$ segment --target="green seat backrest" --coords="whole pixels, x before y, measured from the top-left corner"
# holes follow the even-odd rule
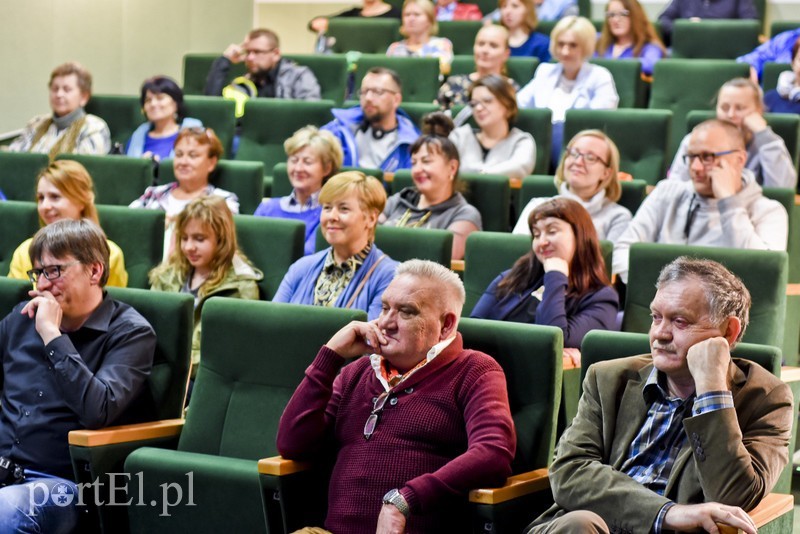
[[[8,200],[31,201],[36,198],[36,184],[39,173],[49,165],[49,157],[45,154],[8,152],[0,151],[0,190]]]
[[[466,293],[466,301],[461,315],[469,316],[472,310],[491,282],[502,272],[510,268],[516,260],[528,252],[531,248],[531,237],[501,232],[474,232],[467,237],[464,261],[465,267],[463,279]]]
[[[762,84],[764,92],[766,92],[776,88],[779,75],[783,72],[791,70],[791,63],[784,63],[766,62],[763,67],[762,76]]]
[[[451,231],[435,229],[395,227],[381,225],[376,228],[375,242],[378,247],[396,261],[401,262],[413,259],[423,259],[433,261],[450,269],[453,235]]]
[[[183,56],[183,91],[185,95],[203,95],[207,76],[214,60],[218,58],[222,54],[204,54],[190,53]],[[228,83],[237,77],[246,74],[246,69],[244,63],[231,65],[227,78]]]
[[[400,109],[405,112],[421,132],[422,120],[425,115],[440,110],[439,105],[427,102],[403,102]],[[354,105],[358,105],[357,101]]]
[[[655,283],[661,268],[677,257],[683,255],[714,260],[720,262],[741,279],[751,294],[750,324],[745,333],[744,340],[753,343],[782,347],[784,334],[784,319],[786,311],[786,289],[788,273],[788,254],[782,251],[728,249],[724,248],[644,243],[635,243],[630,250],[630,266],[622,330],[630,332],[647,332],[650,325],[650,304],[656,292]]]
[[[416,102],[431,103],[436,99],[439,87],[439,58],[427,57],[387,57],[384,52],[376,54],[363,54],[358,60],[355,76],[354,90],[358,91],[361,85],[361,81],[368,70],[374,67],[386,67],[396,72],[402,82],[402,97],[404,102]]]
[[[20,201],[6,201],[0,203],[0,228],[4,229],[0,233],[0,276],[6,276],[9,272],[12,256],[17,247],[24,241],[34,235],[39,228],[39,223],[36,203]]]
[[[764,116],[768,124],[776,134],[782,138],[792,158],[795,168],[797,168],[800,156],[800,116],[795,114],[779,113],[765,113]],[[696,125],[706,120],[715,118],[716,114],[714,110],[697,110],[688,112],[686,133],[690,133]]]
[[[343,54],[292,54],[283,56],[309,68],[314,74],[320,85],[322,99],[330,100],[339,105],[344,99],[348,76],[347,61]]]
[[[554,177],[547,175],[531,175],[523,179],[521,191],[519,197],[518,214],[523,209],[532,198],[550,197],[557,195],[557,190],[554,183]],[[642,180],[635,179],[630,181],[624,181],[620,182],[622,192],[621,197],[617,202],[630,210],[634,215],[646,196],[646,189],[648,184]]]
[[[671,161],[686,131],[686,115],[690,110],[699,109],[705,110],[709,108],[715,95],[723,83],[735,77],[747,77],[749,73],[749,65],[729,60],[697,59],[665,59],[657,62],[654,69],[654,75],[649,106],[652,109],[667,109],[673,111],[672,134],[666,155],[667,161]]]
[[[124,147],[135,129],[146,120],[142,112],[138,95],[117,95],[93,94],[85,108],[86,112],[102,118],[108,125],[111,135],[112,144],[118,143]]]
[[[240,214],[253,214],[263,197],[262,188],[264,171],[265,167],[261,162],[255,161],[219,160],[215,171],[209,180],[212,184],[225,190],[235,193],[238,197],[240,206],[239,210]],[[164,184],[175,181],[172,160],[164,160],[159,169],[159,183]]]
[[[466,190],[462,193],[469,204],[477,208],[482,217],[482,230],[493,231],[501,232],[509,230],[510,206],[510,191],[508,178],[501,175],[470,173],[460,173],[459,178],[465,185]],[[410,170],[404,169],[396,172],[391,187],[390,194],[398,192],[405,187],[413,186]]]
[[[182,415],[191,362],[190,361],[194,300],[192,296],[186,293],[153,291],[142,289],[118,288],[108,288],[109,293],[113,298],[126,303],[134,308],[149,322],[156,332],[157,341],[152,370],[143,393],[146,402],[154,408],[155,412],[151,420],[158,420],[180,418]]]
[[[780,33],[787,31],[794,30],[800,27],[800,21],[794,20],[795,21],[783,20],[773,20],[770,27],[770,37],[774,37]]]
[[[93,180],[95,186],[96,198],[95,203],[100,204],[117,205],[126,206],[141,196],[147,187],[153,184],[153,164],[149,159],[128,157],[119,155],[93,155],[61,154],[55,159],[67,159],[79,162],[86,168]]]
[[[283,162],[286,158],[283,143],[299,129],[308,125],[322,126],[332,120],[331,109],[335,104],[330,100],[312,101],[273,99],[249,99],[245,106],[245,113],[242,119],[242,130],[239,148],[235,160],[258,161],[263,163],[265,169],[272,169],[276,163]]]
[[[533,57],[510,57],[506,63],[506,68],[507,76],[516,81],[520,88],[524,87],[533,77],[534,73],[540,62],[539,58]],[[474,57],[470,52],[469,55],[455,55],[451,66],[450,74],[469,74],[475,71]]]
[[[453,43],[453,54],[471,54],[473,51],[473,47],[476,35],[483,25],[482,21],[473,21],[460,20],[456,21],[438,21],[438,37],[448,38]]]
[[[604,67],[610,71],[614,79],[615,86],[619,97],[618,108],[642,108],[646,107],[647,85],[641,77],[641,61],[634,59],[616,59],[592,58],[589,62]]]
[[[329,19],[327,35],[335,40],[332,46],[333,53],[344,53],[350,51],[359,51],[363,53],[378,54],[385,54],[390,44],[400,39],[399,31],[400,19],[386,18],[334,17]]]
[[[200,120],[204,126],[212,128],[222,144],[224,149],[223,158],[229,159],[233,140],[236,120],[234,114],[235,102],[216,96],[187,95],[184,100],[187,116]]]
[[[517,447],[513,467],[515,474],[549,466],[552,459],[555,443],[557,417],[561,396],[563,333],[559,328],[519,323],[464,318],[460,321],[458,330],[462,333],[465,348],[481,351],[493,357],[502,367],[506,377],[510,408],[517,435]]]
[[[26,280],[21,280],[9,278],[0,275],[0,320],[10,313],[13,308],[22,301],[30,299],[28,292],[32,286],[30,282]]]
[[[621,159],[620,170],[630,174],[636,179],[642,180],[653,186],[665,176],[668,163],[664,157],[670,137],[670,127],[672,119],[672,112],[668,110],[654,109],[635,109],[601,110],[575,109],[567,111],[564,129],[564,140],[570,140],[579,132],[586,129],[598,129],[604,131],[615,143],[619,149]]]
[[[692,21],[688,19],[676,19],[674,23],[672,38],[672,57],[678,59],[697,59],[701,58],[716,59],[733,59],[749,52],[759,45],[759,37],[762,25],[761,21],[750,19],[727,19]]]
[[[764,196],[773,200],[780,202],[786,210],[789,217],[789,228],[787,250],[789,258],[789,270],[788,279],[789,283],[796,283],[800,282],[800,220],[800,213],[795,203],[795,191],[791,189],[766,187],[762,189]]]
[[[122,206],[97,205],[98,214],[101,225],[108,238],[116,243],[122,250],[124,254],[125,266],[129,276],[128,287],[145,289],[149,288],[148,272],[160,262],[163,256],[164,230],[165,221],[163,212],[158,210],[134,209]]]
[[[212,297],[203,307],[201,320],[203,353],[194,385],[191,403],[177,449],[184,451],[253,460],[277,454],[275,441],[279,420],[285,406],[304,376],[304,372],[320,348],[335,333],[352,320],[366,320],[366,314],[361,310],[295,305]]]
[[[238,215],[234,217],[239,247],[244,253],[264,274],[264,278],[259,283],[261,297],[265,299],[271,299],[276,292],[289,267],[303,255],[305,228],[304,222],[295,220],[265,217],[258,217],[251,215]]]

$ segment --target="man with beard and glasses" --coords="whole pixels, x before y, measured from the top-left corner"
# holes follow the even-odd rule
[[[340,140],[344,154],[343,167],[379,168],[388,172],[411,168],[410,146],[421,133],[407,114],[399,108],[402,101],[402,85],[398,75],[393,70],[381,67],[370,68],[362,80],[359,92],[360,106],[344,109],[332,109],[334,120],[321,128],[330,131]]]
[[[589,367],[576,417],[560,439],[549,476],[556,504],[527,528],[526,533],[601,532],[716,532],[715,522],[756,534],[755,525],[747,514],[771,491],[789,458],[788,447],[794,414],[791,389],[781,380],[754,362],[731,357],[730,350],[742,337],[749,320],[750,295],[742,281],[717,262],[683,256],[663,268],[656,284],[657,292],[650,306],[652,321],[649,333],[651,354],[600,362]]]

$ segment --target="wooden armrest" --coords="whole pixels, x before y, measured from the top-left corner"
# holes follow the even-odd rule
[[[510,189],[521,189],[522,187],[522,179],[518,178],[509,178],[509,185]]]
[[[308,462],[299,462],[283,458],[280,456],[275,456],[258,460],[258,470],[259,474],[263,474],[277,476],[284,476],[308,470],[312,467],[312,463]]]
[[[469,499],[471,503],[492,504],[496,504],[510,500],[549,488],[549,477],[547,468],[541,468],[536,470],[509,477],[503,487],[497,488],[480,489],[472,490],[469,495]]]
[[[463,260],[451,260],[451,270],[457,272],[463,272],[465,269],[465,261]]]
[[[180,434],[185,421],[181,419],[171,419],[153,422],[137,424],[116,426],[98,430],[78,430],[70,431],[68,436],[69,444],[86,447],[93,447],[121,443],[176,436]]]
[[[383,181],[387,183],[389,183],[393,182],[394,174],[393,172],[384,172],[383,175]]]
[[[794,499],[793,495],[773,493],[769,493],[752,511],[748,513],[758,529],[763,526],[782,515],[792,510],[794,505]],[[736,534],[743,531],[730,526],[718,524],[720,534]]]
[[[795,296],[800,295],[800,284],[796,283],[789,283],[791,284],[787,284],[786,291],[786,295],[789,296]]]
[[[787,383],[800,381],[800,367],[782,366],[781,371],[780,377],[783,382]]]

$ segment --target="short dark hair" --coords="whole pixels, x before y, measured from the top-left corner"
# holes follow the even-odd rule
[[[41,261],[42,256],[47,253],[57,258],[62,258],[71,255],[83,265],[87,265],[97,262],[102,264],[104,269],[100,282],[100,287],[104,287],[109,277],[109,260],[110,252],[106,236],[98,225],[88,219],[71,220],[65,219],[50,224],[42,228],[35,234],[29,249],[29,254],[31,265]]]
[[[183,91],[174,79],[166,76],[155,76],[145,80],[141,88],[140,95],[140,105],[144,106],[147,91],[156,94],[166,94],[172,98],[176,103],[178,117],[176,122],[180,123],[186,116]]]
[[[390,76],[402,95],[402,83],[400,78],[397,72],[391,69],[384,67],[377,66],[375,67],[369,68],[365,74],[387,75]]]
[[[518,108],[515,89],[506,76],[491,74],[480,77],[470,86],[468,92],[470,100],[474,90],[479,87],[484,87],[495,97],[506,110],[508,114],[507,121],[510,128],[514,126],[518,113]]]

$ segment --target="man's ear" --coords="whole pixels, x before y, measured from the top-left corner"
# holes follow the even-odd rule
[[[440,334],[440,341],[443,341],[453,336],[457,327],[458,321],[458,317],[454,313],[446,311],[442,319],[442,326]]]
[[[734,316],[731,316],[726,319],[726,323],[723,323],[723,336],[728,342],[729,346],[733,347],[742,329],[742,325],[740,319]]]
[[[104,271],[104,265],[99,262],[93,262],[90,266],[90,281],[92,285],[99,285],[100,281],[102,278]]]

